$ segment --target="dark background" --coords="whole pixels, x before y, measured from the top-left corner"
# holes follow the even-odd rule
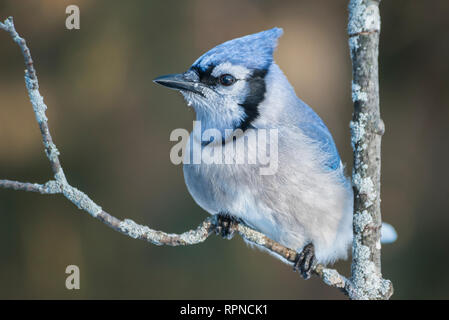
[[[69,181],[89,195],[107,211],[168,232],[181,232],[194,227],[208,215],[194,203],[185,187],[181,167],[170,163],[169,152],[174,143],[169,141],[169,133],[176,128],[191,129],[194,115],[179,95],[153,84],[151,80],[161,74],[182,72],[205,51],[226,40],[277,26],[285,28],[275,58],[295,88],[298,95],[318,112],[332,132],[343,159],[350,169],[352,162],[348,123],[351,118],[351,66],[346,33],[348,1],[205,1],[9,1],[0,3],[0,19],[13,15],[17,30],[29,43],[40,82],[41,92],[48,106],[49,123]],[[280,299],[345,298],[335,289],[329,288],[316,278],[305,282],[287,266],[265,253],[247,247],[239,236],[230,241],[213,236],[203,244],[189,247],[159,247],[125,237],[80,211],[63,197],[0,190],[0,298],[161,298],[200,299],[215,298]],[[402,1],[381,2],[382,28],[380,50],[380,77],[381,111],[386,127],[382,148],[382,212],[384,220],[394,224],[399,234],[398,242],[383,247],[383,274],[395,284],[394,298],[449,298],[449,198],[448,175],[449,83],[449,1]],[[44,152],[39,132],[23,81],[23,60],[18,48],[6,32],[0,32],[0,178],[44,183],[52,177]],[[81,290],[71,292],[65,288],[65,269],[71,263],[81,268]],[[65,6],[78,4],[81,12],[81,30],[65,29]],[[335,266],[345,274],[349,274],[349,262],[340,262]]]

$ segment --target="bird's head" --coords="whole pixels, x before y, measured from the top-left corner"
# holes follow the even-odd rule
[[[214,128],[221,131],[227,129],[240,129],[244,130],[251,127],[253,122],[259,115],[258,105],[264,100],[267,89],[265,78],[273,61],[273,53],[277,45],[277,40],[284,32],[279,28],[274,28],[269,30],[231,40],[217,46],[207,52],[197,59],[185,73],[168,75],[155,78],[154,82],[181,92],[189,106],[193,106],[197,115],[197,120],[201,121],[204,128]]]

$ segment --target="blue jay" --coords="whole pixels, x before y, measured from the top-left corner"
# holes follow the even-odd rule
[[[217,145],[225,145],[244,138],[250,132],[274,129],[278,130],[277,140],[278,166],[273,174],[259,174],[260,163],[246,164],[198,163],[184,162],[183,169],[187,188],[198,205],[211,214],[218,215],[223,229],[223,235],[227,236],[233,223],[240,220],[285,246],[296,250],[300,253],[294,267],[307,279],[317,262],[327,264],[341,258],[346,258],[352,239],[353,192],[331,134],[319,116],[295,94],[294,89],[273,59],[273,54],[283,30],[277,27],[269,30],[228,41],[215,47],[198,58],[185,73],[162,76],[154,79],[155,83],[180,91],[189,105],[195,110],[197,122],[190,136],[185,159],[191,157],[195,148],[205,151]],[[221,141],[205,141],[200,137],[208,129],[218,130],[222,135]],[[240,130],[240,135],[231,134],[236,130]]]

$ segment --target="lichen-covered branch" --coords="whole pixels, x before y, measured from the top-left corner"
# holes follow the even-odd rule
[[[156,245],[165,245],[174,246],[198,244],[205,241],[210,235],[218,231],[218,223],[215,216],[209,217],[195,229],[179,234],[171,234],[155,230],[137,223],[129,219],[121,220],[109,214],[93,201],[84,193],[69,184],[63,171],[59,158],[59,152],[51,137],[47,118],[45,113],[47,108],[39,91],[38,79],[34,67],[30,52],[24,39],[19,36],[15,29],[12,17],[10,17],[0,24],[0,28],[8,32],[21,49],[24,57],[26,67],[25,74],[25,81],[28,92],[41,133],[46,154],[48,158],[55,178],[44,184],[39,184],[5,180],[0,180],[0,188],[33,192],[44,194],[61,194],[78,207],[112,228],[130,237],[148,241]],[[236,232],[249,242],[264,248],[281,257],[292,264],[296,261],[298,253],[270,239],[263,234],[239,222],[234,228]],[[318,276],[328,285],[342,290],[349,295],[353,291],[351,282],[336,271],[318,264],[313,272]]]
[[[156,245],[160,245],[177,246],[198,244],[204,242],[207,238],[218,230],[218,222],[216,216],[212,216],[205,219],[196,229],[187,231],[181,234],[171,234],[149,228],[148,226],[141,225],[129,219],[120,220],[101,209],[94,217],[95,217],[110,227],[132,238],[148,241]],[[69,200],[83,210],[89,212],[86,208],[99,207],[87,195],[67,184],[63,187],[67,189],[65,192],[59,182],[55,180],[51,180],[44,184],[29,183],[7,180],[0,180],[0,188],[33,192],[44,194],[62,194]],[[234,228],[234,231],[251,243],[264,248],[281,257],[292,264],[297,260],[297,252],[274,241],[263,234],[249,227],[242,223],[238,223]],[[326,268],[322,265],[318,264],[314,270],[314,274],[321,278],[328,285],[343,290],[346,294],[352,287],[351,283],[345,277],[341,275],[335,270]],[[80,196],[83,200],[84,204],[80,204]],[[75,197],[71,196],[73,194],[79,194]]]
[[[354,206],[353,229],[354,230],[352,272],[351,279],[354,289],[351,299],[387,299],[393,294],[393,288],[391,282],[382,278],[380,252],[381,247],[380,242],[381,215],[380,206],[380,174],[381,140],[384,130],[384,125],[380,115],[379,101],[378,66],[378,52],[380,28],[379,0],[351,0],[349,6],[349,20],[348,27],[350,52],[352,61],[352,99],[354,103],[354,109],[353,118],[350,124],[351,132],[351,140],[354,153],[353,181],[354,191]]]

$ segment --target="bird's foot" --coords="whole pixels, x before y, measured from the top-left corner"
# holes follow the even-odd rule
[[[218,214],[217,217],[217,226],[215,230],[217,235],[221,235],[223,238],[227,239],[231,239],[233,236],[237,228],[238,223],[239,225],[239,220],[227,214]]]
[[[300,272],[301,276],[306,280],[310,278],[313,270],[315,267],[317,262],[316,260],[314,247],[312,243],[309,243],[304,247],[302,251],[298,254],[293,267],[294,271],[296,271]]]

